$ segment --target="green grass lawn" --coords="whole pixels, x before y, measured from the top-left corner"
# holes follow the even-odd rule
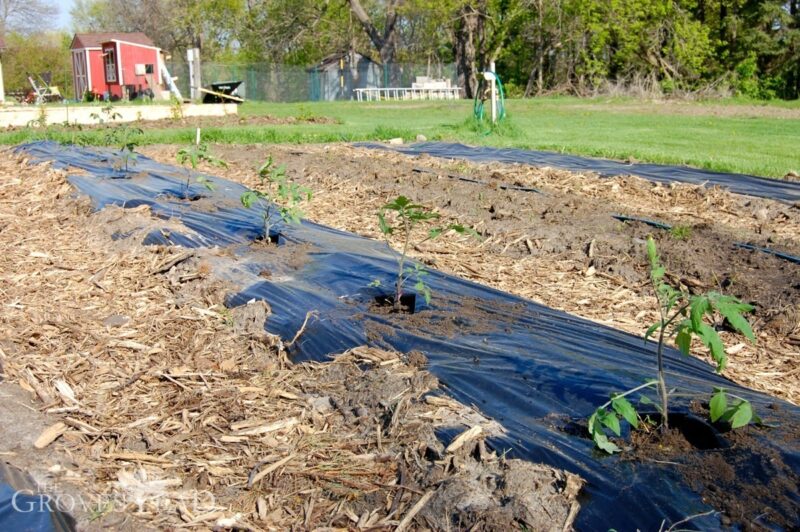
[[[326,117],[336,120],[331,123],[299,123],[260,126],[246,125],[203,129],[203,138],[208,142],[233,143],[292,143],[379,140],[401,137],[408,141],[423,133],[429,140],[455,141],[469,144],[527,148],[626,160],[686,165],[722,171],[781,177],[791,171],[800,172],[800,102],[765,103],[736,100],[696,102],[651,102],[629,99],[586,99],[554,97],[507,101],[508,119],[498,131],[490,133],[472,123],[472,102],[392,102],[370,103],[344,102],[284,103],[248,102],[240,107],[241,116],[271,115],[277,117]],[[146,130],[142,143],[188,143],[194,139],[194,129],[185,126]],[[0,143],[14,144],[46,135],[67,143],[77,135],[74,131],[41,131],[22,129],[0,133]],[[100,130],[79,132],[87,143],[103,144],[103,135]]]

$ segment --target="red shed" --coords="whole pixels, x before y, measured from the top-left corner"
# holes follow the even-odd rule
[[[122,98],[126,93],[132,99],[148,89],[156,94],[160,91],[162,63],[161,52],[144,33],[79,33],[74,36],[71,46],[75,98],[81,100],[87,91],[101,97],[107,93],[109,97]]]

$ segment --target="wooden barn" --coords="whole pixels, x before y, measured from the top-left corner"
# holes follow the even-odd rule
[[[162,61],[161,52],[144,33],[135,33],[79,33],[74,36],[71,46],[75,98],[81,101],[87,93],[96,98],[106,98],[114,100],[125,98],[133,99],[141,95],[158,95],[162,81]]]

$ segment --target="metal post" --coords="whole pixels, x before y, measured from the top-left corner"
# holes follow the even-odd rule
[[[0,103],[4,103],[5,101],[5,95],[4,84],[2,68],[2,63],[0,63]]]
[[[195,48],[187,49],[187,59],[189,67],[189,72],[190,94],[191,99],[195,100],[200,98],[201,76],[200,49]]]
[[[189,48],[191,49],[187,49],[187,60],[189,71],[189,79],[190,99],[194,99],[196,95],[195,96],[194,68],[193,59],[194,49]]]
[[[495,62],[491,60],[490,65],[490,70],[493,75],[490,81],[491,85],[491,111],[492,123],[495,123],[497,119],[497,84],[495,72]]]
[[[491,115],[492,123],[495,123],[497,118],[497,102],[496,83],[494,78],[492,78],[491,82]]]
[[[483,74],[484,80],[491,85],[490,90],[491,115],[492,123],[495,123],[497,119],[497,79],[495,74],[491,71],[485,71]]]

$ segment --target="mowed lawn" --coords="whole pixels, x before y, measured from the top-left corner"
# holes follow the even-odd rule
[[[472,118],[472,102],[465,100],[450,102],[382,102],[376,103],[332,102],[284,103],[248,102],[239,107],[241,116],[267,115],[302,119],[294,124],[236,125],[203,129],[203,138],[208,142],[235,143],[291,143],[378,140],[400,137],[412,142],[419,133],[431,140],[452,141],[469,144],[536,149],[615,159],[685,165],[722,171],[777,177],[800,171],[800,102],[758,103],[734,100],[721,100],[702,102],[652,102],[630,99],[550,97],[507,101],[508,118],[496,132],[475,124]],[[183,124],[166,125],[162,129],[146,129],[142,143],[189,143],[194,137],[194,129]],[[0,133],[0,143],[13,144],[45,136],[67,142],[75,136],[74,132],[26,129]],[[104,136],[101,131],[82,131],[84,142],[102,144]],[[314,117],[330,119],[317,121],[302,120]]]

